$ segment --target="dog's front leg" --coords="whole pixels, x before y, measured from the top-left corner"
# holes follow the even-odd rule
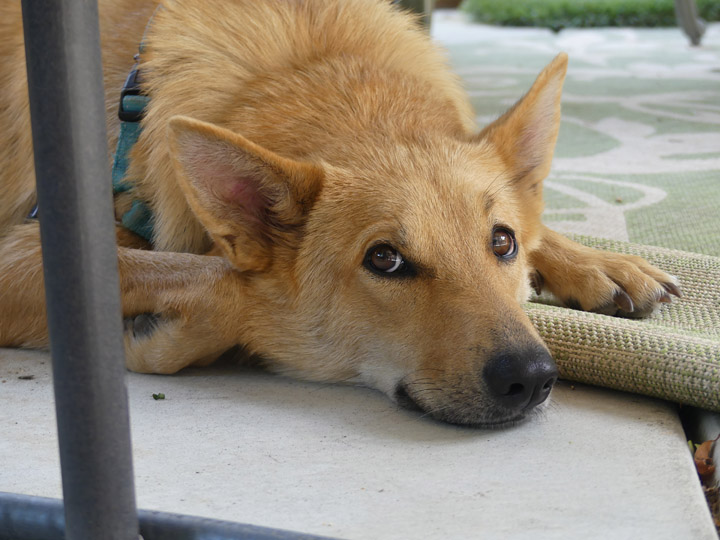
[[[209,322],[198,317],[184,315],[174,310],[163,313],[145,313],[131,317],[126,317],[124,321],[125,333],[126,367],[132,371],[142,373],[171,374],[189,366],[203,366],[211,363],[236,343],[231,340],[218,339],[215,330]]]
[[[46,347],[48,343],[42,260],[38,223],[13,226],[0,237],[0,347],[18,347],[39,348]]]
[[[126,362],[129,369],[142,372],[171,373],[193,364],[206,363],[237,343],[236,329],[228,324],[239,319],[228,314],[241,303],[236,297],[239,292],[238,275],[224,258],[119,248],[118,253],[119,272],[125,330]],[[0,239],[0,346],[39,348],[48,347],[48,340],[39,229],[36,223],[14,227]]]
[[[530,253],[530,261],[535,270],[531,280],[537,292],[545,287],[568,307],[606,314],[637,318],[648,316],[661,303],[670,301],[669,293],[680,297],[680,291],[674,278],[651,265],[641,257],[602,251],[581,245],[543,226],[539,248]]]
[[[172,373],[191,365],[204,365],[213,361],[226,350],[237,344],[239,339],[237,324],[242,318],[236,311],[241,304],[242,279],[225,258],[176,253],[147,251],[120,248],[118,252],[125,334],[126,364],[131,371],[150,373]]]

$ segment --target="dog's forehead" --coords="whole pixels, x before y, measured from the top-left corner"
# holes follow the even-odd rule
[[[436,182],[420,182],[416,189],[408,191],[412,194],[400,214],[396,218],[401,227],[404,242],[409,255],[423,259],[428,262],[451,258],[461,264],[480,256],[487,244],[487,237],[492,226],[492,216],[487,213],[485,204],[486,192],[483,188],[483,183],[456,177]]]
[[[360,156],[358,169],[363,179],[353,181],[359,199],[375,201],[384,200],[397,211],[425,211],[430,212],[444,208],[446,212],[461,211],[478,206],[486,207],[485,202],[496,192],[501,191],[507,182],[502,163],[494,152],[481,145],[446,139],[434,140],[420,139],[412,143],[389,145],[380,151]]]
[[[386,189],[391,188],[397,214],[407,228],[411,228],[420,232],[454,234],[463,231],[473,231],[486,228],[493,204],[505,197],[508,185],[503,165],[492,153],[474,145],[458,143],[452,144],[446,143],[438,146],[424,145],[418,149],[410,149],[406,160],[396,164],[392,170],[386,172]]]
[[[344,212],[341,219],[351,221],[357,226],[358,234],[376,235],[380,239],[394,241],[423,259],[447,258],[448,253],[454,253],[456,258],[476,258],[487,251],[488,239],[494,221],[511,211],[513,205],[507,179],[502,165],[494,155],[476,146],[460,143],[434,145],[426,143],[392,148],[363,160],[363,166],[336,185],[332,199],[343,202]]]

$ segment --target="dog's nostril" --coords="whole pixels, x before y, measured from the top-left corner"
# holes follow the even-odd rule
[[[516,383],[512,383],[514,384],[511,384],[508,390],[505,395],[515,395],[523,393],[525,388],[522,384]]]
[[[488,360],[483,373],[488,388],[499,404],[509,408],[521,410],[530,408],[538,405],[547,399],[553,386],[557,379],[557,369],[554,362],[547,351],[543,348],[533,348],[528,349],[504,351],[494,356]]]

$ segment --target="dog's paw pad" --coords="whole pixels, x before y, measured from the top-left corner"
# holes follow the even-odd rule
[[[147,337],[153,333],[160,323],[161,315],[153,313],[142,313],[136,316],[127,318],[124,319],[124,328],[126,333],[130,333],[135,338]]]

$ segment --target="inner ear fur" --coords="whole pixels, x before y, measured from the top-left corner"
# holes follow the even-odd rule
[[[528,190],[534,194],[540,194],[539,184],[549,173],[560,124],[562,87],[566,75],[568,59],[567,54],[561,52],[538,76],[528,93],[503,115],[480,132],[477,139],[490,143],[503,160],[515,184],[524,191]]]
[[[241,270],[261,271],[269,267],[274,249],[278,243],[286,243],[304,221],[322,188],[323,170],[316,165],[287,159],[253,143],[240,135],[215,125],[184,117],[173,117],[169,123],[170,146],[179,184],[191,209],[227,258]]]

